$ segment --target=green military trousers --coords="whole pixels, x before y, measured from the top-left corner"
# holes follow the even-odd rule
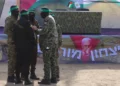
[[[50,80],[48,79],[55,78],[56,79],[57,78],[56,75],[56,65],[57,67],[56,62],[57,60],[56,55],[57,51],[58,53],[57,48],[55,44],[54,46],[50,47],[47,48],[47,47],[41,51],[43,51],[43,55],[44,69],[44,79]],[[51,76],[51,77],[50,78],[50,76]]]
[[[16,59],[15,45],[11,43],[8,43],[8,76],[9,76],[13,75],[15,71]]]

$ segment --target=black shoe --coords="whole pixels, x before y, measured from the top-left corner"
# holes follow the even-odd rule
[[[40,80],[39,79],[35,74],[31,74],[30,79],[36,80]]]
[[[14,83],[15,82],[14,77],[15,76],[8,76],[7,81],[8,82],[10,83]]]
[[[26,80],[25,80],[23,84],[25,85],[29,85],[33,83],[28,79]]]
[[[51,81],[51,83],[57,83],[57,79],[56,78],[52,78]]]
[[[16,79],[15,82],[15,84],[21,84],[22,83],[21,79]]]
[[[24,81],[25,80],[24,77],[21,77],[21,80]]]
[[[23,75],[21,73],[21,79],[23,82],[24,79]]]
[[[24,81],[25,79],[23,75],[21,75],[21,80]]]
[[[46,80],[48,79],[42,79],[42,81],[37,83],[40,84],[50,85],[51,83],[50,79]]]

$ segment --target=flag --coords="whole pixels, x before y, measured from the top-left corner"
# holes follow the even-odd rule
[[[73,8],[73,2],[69,2],[69,3],[68,7],[71,8]]]

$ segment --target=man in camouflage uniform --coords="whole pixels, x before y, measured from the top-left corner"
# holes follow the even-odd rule
[[[34,55],[31,61],[30,68],[31,66],[31,71],[30,69],[31,74],[30,78],[35,80],[39,80],[39,77],[38,79],[35,73],[36,66],[37,58],[37,40],[38,40],[37,36],[37,32],[34,31],[35,41],[36,39],[36,44],[34,50]],[[38,29],[39,28],[39,24],[38,23],[36,19],[35,21],[35,15],[34,11],[30,11],[29,13],[29,17],[30,23],[31,25],[35,25]]]
[[[41,29],[39,29],[40,37],[40,46],[43,53],[44,69],[44,80],[43,78],[41,82],[38,82],[38,84],[51,84],[51,82],[53,83],[57,83],[56,70],[56,58],[57,60],[56,55],[58,48],[57,49],[58,45],[58,34],[56,26],[56,23],[54,19],[50,14],[49,16],[49,12],[50,10],[46,8],[42,8],[41,15],[41,16],[44,20],[44,27]],[[35,29],[36,29],[34,26],[32,27]]]
[[[12,38],[13,34],[13,26],[16,21],[17,21],[19,12],[18,9],[18,7],[16,6],[11,6],[10,10],[11,12],[11,16],[7,17],[5,21],[5,26],[4,33],[8,35],[8,42],[7,40],[8,44],[8,77],[7,81],[10,82],[14,82],[14,76],[15,68],[16,58],[15,47],[14,42]]]

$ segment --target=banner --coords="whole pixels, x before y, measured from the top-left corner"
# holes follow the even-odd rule
[[[101,35],[65,35],[67,36],[63,36],[63,40],[62,53],[60,60],[62,62],[69,63],[73,62],[75,63],[80,62],[78,63],[84,62],[82,63],[93,62],[112,62],[119,63],[120,61],[120,41],[119,36],[111,35],[113,36]]]
[[[120,38],[118,34],[118,36],[116,35],[109,36],[105,35],[65,35],[61,36],[63,37],[63,45],[62,45],[60,50],[59,51],[59,59],[60,63],[81,63],[98,62],[109,62],[120,63]],[[0,37],[0,62],[7,61],[7,43],[6,39],[7,41],[7,36],[3,34],[1,34]],[[42,55],[42,51],[40,50],[39,43],[38,44],[38,59],[42,59],[43,58]]]

